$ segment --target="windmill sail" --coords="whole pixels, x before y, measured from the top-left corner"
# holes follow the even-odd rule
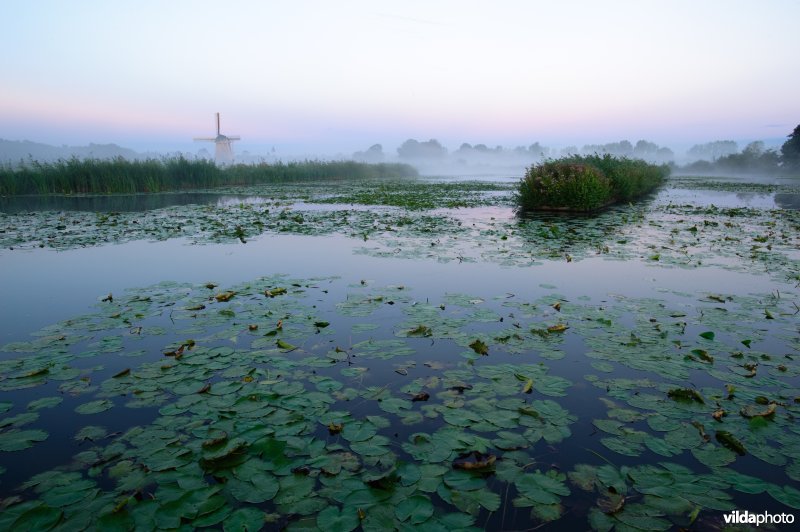
[[[228,136],[221,134],[220,123],[220,113],[216,113],[216,137],[194,137],[193,140],[198,141],[210,141],[215,143],[215,162],[222,165],[234,163],[234,158],[231,143],[234,141],[242,140],[240,136]]]

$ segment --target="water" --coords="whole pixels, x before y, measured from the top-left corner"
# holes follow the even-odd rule
[[[549,527],[588,528],[587,515],[596,515],[595,501],[607,491],[599,479],[592,494],[558,473],[575,473],[578,464],[635,468],[669,461],[692,469],[695,480],[724,493],[710,502],[692,494],[688,509],[661,511],[665,524],[685,525],[693,507],[703,506],[698,522],[710,527],[721,520],[721,505],[756,511],[785,511],[797,479],[798,452],[791,399],[798,389],[796,301],[796,234],[780,238],[780,217],[736,218],[737,228],[724,232],[729,217],[708,207],[771,210],[794,200],[774,195],[669,188],[645,204],[645,214],[627,206],[592,219],[547,216],[524,221],[503,205],[431,212],[454,223],[437,229],[378,231],[366,240],[335,231],[322,234],[266,233],[246,241],[198,242],[189,236],[54,250],[34,247],[0,251],[4,292],[0,312],[3,376],[0,400],[11,402],[5,419],[29,412],[28,402],[47,396],[63,399],[31,421],[10,421],[0,432],[43,429],[48,438],[21,450],[0,452],[2,496],[45,501],[62,523],[77,522],[82,508],[95,505],[100,516],[116,505],[115,498],[134,489],[169,502],[170,475],[180,477],[187,494],[202,483],[219,490],[229,508],[257,508],[277,516],[273,526],[314,523],[321,508],[296,511],[300,502],[340,507],[342,514],[365,511],[366,524],[442,520],[451,512],[487,529],[527,529],[560,515]],[[231,440],[241,425],[226,398],[266,393],[268,436],[224,460],[256,459],[259,441],[287,442],[293,450],[283,452],[292,467],[310,467],[314,488],[300,497],[303,476],[280,470],[279,454],[263,454],[281,488],[264,502],[250,503],[233,486],[246,480],[223,463],[209,462],[209,434],[223,429]],[[68,198],[74,209],[147,215],[147,208],[177,209],[198,201],[222,210],[267,203],[266,197],[203,194],[118,198],[104,205],[91,198]],[[161,470],[151,457],[158,451],[125,435],[131,426],[152,427],[155,422],[176,431],[182,446],[204,460],[205,475],[195,475],[198,459]],[[38,473],[65,466],[99,487],[70,504],[18,486]],[[466,439],[441,460],[416,447],[415,433]],[[743,494],[721,473],[733,470],[767,483],[779,496]],[[111,468],[121,463],[148,464],[152,477],[124,488]],[[652,514],[657,505],[628,479],[628,501],[618,515],[635,521],[637,504]],[[475,458],[466,451],[495,455],[495,468],[469,474],[453,468],[453,461]],[[773,416],[744,418],[740,408],[766,408],[753,400],[759,393],[782,402]],[[356,457],[358,469],[331,475],[325,458],[341,451]],[[403,463],[444,465],[446,473],[423,484]],[[705,405],[671,401],[666,392],[687,386],[701,391]],[[734,434],[749,451],[738,458],[714,437],[722,427]],[[775,259],[754,257],[750,238],[760,238],[762,228],[776,232],[767,240]],[[297,199],[292,211],[333,217],[342,206],[320,206]],[[152,525],[145,504],[137,500],[121,512],[140,526]],[[74,439],[83,426],[102,426],[106,435],[96,441]],[[74,410],[97,401],[112,401],[111,409],[82,415]],[[282,411],[310,417],[311,424],[287,424],[275,415]],[[681,428],[665,431],[649,427],[651,417],[672,419]],[[164,409],[180,401],[197,401],[198,408],[176,415]],[[2,205],[8,214],[37,210],[28,200]],[[165,355],[190,339],[198,342],[179,361]],[[378,435],[363,440],[346,432],[361,422]],[[413,518],[395,510],[406,498],[420,503]],[[303,402],[309,392],[333,398],[329,406]],[[38,360],[65,363],[36,376]],[[718,404],[728,411],[721,425],[709,416]],[[186,509],[182,522],[196,525],[203,517]],[[216,348],[225,349],[221,365],[205,357]],[[531,420],[510,403],[540,412]],[[725,383],[736,385],[735,399],[725,399]],[[342,434],[326,427],[339,418],[346,429]],[[516,450],[505,440],[521,437],[528,443]],[[237,292],[228,302],[213,298],[226,290]],[[411,402],[410,397],[426,389],[428,401]],[[670,204],[691,204],[695,210],[674,211]],[[755,377],[744,377],[749,362],[757,364]],[[231,382],[231,392],[216,397],[213,392]],[[277,287],[288,289],[287,295],[263,295]],[[274,387],[299,385],[303,395]],[[381,416],[389,425],[374,425],[368,416]],[[65,204],[44,204],[44,209],[69,210]],[[423,499],[432,501],[436,514],[430,518]],[[476,338],[486,343],[488,355],[480,355]],[[546,330],[559,323],[568,327],[563,333]],[[390,507],[369,497],[390,496]],[[524,506],[539,497],[534,515]],[[501,414],[515,420],[510,425],[494,419]],[[382,209],[390,218],[403,209]],[[689,482],[678,493],[695,493]],[[209,382],[212,396],[199,392]],[[453,392],[454,382],[470,386]],[[589,230],[598,237],[580,241]],[[713,330],[713,341],[699,336]],[[522,391],[530,378],[532,394]]]

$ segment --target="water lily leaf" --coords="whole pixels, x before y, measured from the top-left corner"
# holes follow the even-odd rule
[[[650,437],[645,440],[645,446],[649,448],[652,451],[662,456],[669,457],[681,454],[683,449],[670,444],[662,439],[654,437]]]
[[[351,442],[351,448],[354,453],[364,456],[380,456],[389,452],[387,445],[390,443],[387,437],[376,435],[366,440],[355,442]]]
[[[386,505],[374,506],[361,510],[364,514],[364,518],[361,525],[364,532],[384,532],[395,528],[395,516],[391,506]]]
[[[533,387],[534,384],[533,379],[528,379],[523,386],[522,390],[522,394],[523,393],[529,394],[532,393]]]
[[[453,468],[468,471],[475,471],[491,469],[495,462],[497,457],[492,454],[485,454],[478,451],[474,451],[465,456],[460,456],[457,460],[453,462]]]
[[[339,507],[329,506],[317,514],[316,522],[317,526],[320,530],[329,530],[335,532],[349,532],[357,528],[360,522],[356,509],[344,509],[340,511]]]
[[[228,480],[225,484],[225,489],[230,493],[238,500],[242,502],[257,504],[273,499],[279,491],[279,485],[278,481],[274,476],[264,473],[260,473],[252,476],[246,481],[233,478]]]
[[[648,426],[653,430],[666,432],[674,430],[681,427],[680,421],[657,414],[648,417],[647,420]]]
[[[754,494],[764,493],[770,485],[766,481],[752,476],[739,473],[728,468],[715,470],[715,474],[723,480],[730,484],[732,488],[743,493]]]
[[[691,449],[691,451],[697,460],[709,467],[719,467],[724,466],[735,461],[736,453],[728,448],[715,446],[706,444],[707,445]]]
[[[94,414],[102,412],[107,410],[113,407],[114,403],[112,401],[105,399],[101,399],[82,404],[75,408],[75,412],[86,415]]]
[[[229,458],[234,458],[242,455],[249,444],[244,438],[238,437],[231,439],[223,438],[208,440],[209,444],[203,446],[200,464],[205,470],[213,470]]]
[[[788,506],[796,509],[800,509],[800,490],[792,486],[788,485],[781,487],[772,484],[767,490],[770,495],[776,500]]]
[[[699,336],[705,339],[713,341],[715,338],[715,333],[712,331],[705,331],[707,332],[700,333]]]
[[[287,352],[292,351],[297,349],[298,347],[291,344],[279,338],[276,342],[277,347],[286,351]]]
[[[12,530],[49,530],[57,525],[62,517],[62,511],[58,509],[43,505],[39,505],[26,511],[18,517],[11,527]]]
[[[570,492],[569,488],[565,485],[566,475],[560,474],[544,474],[537,472],[523,475],[514,482],[520,494],[533,501],[540,504],[560,504],[560,496],[568,496]]]
[[[96,484],[92,481],[84,480],[64,486],[56,486],[43,493],[42,498],[46,504],[52,507],[66,507],[75,504],[88,498],[93,499],[98,492]]]
[[[45,397],[31,401],[27,406],[27,409],[35,411],[42,409],[55,407],[63,401],[63,397]]]
[[[390,490],[377,489],[369,487],[364,488],[366,489],[358,489],[347,494],[345,498],[344,505],[346,507],[353,507],[365,509],[369,512],[373,506],[377,505],[389,498],[392,494]]]
[[[473,349],[477,354],[482,355],[488,355],[488,347],[481,339],[477,339],[470,343],[469,347]]]
[[[677,401],[696,402],[704,404],[705,402],[701,394],[697,390],[690,388],[676,388],[668,390],[668,397],[669,397]]]
[[[0,428],[10,427],[14,427],[18,428],[37,420],[39,418],[39,414],[35,412],[25,412],[14,416],[5,418],[0,421]]]
[[[641,443],[627,439],[616,437],[611,437],[609,438],[601,438],[601,443],[609,449],[620,454],[627,456],[640,456],[645,449]]]
[[[372,423],[360,421],[355,421],[345,425],[342,432],[342,436],[350,442],[354,442],[365,441],[377,434],[377,427]]]
[[[405,331],[405,336],[412,337],[430,337],[433,333],[431,328],[427,326],[423,325],[419,325],[412,329]]]
[[[214,296],[215,299],[219,302],[226,302],[233,298],[236,293],[236,292],[231,291],[227,291],[225,292],[219,293]]]
[[[135,521],[128,511],[124,510],[109,512],[99,517],[96,523],[97,527],[102,530],[111,532],[120,531],[126,532],[135,528]]]
[[[748,418],[771,418],[775,413],[777,406],[775,403],[770,403],[766,409],[758,409],[750,405],[743,407],[740,412],[743,417]]]
[[[414,525],[417,525],[425,522],[433,515],[434,511],[433,505],[428,497],[417,495],[405,499],[398,504],[395,508],[395,515],[398,520]]]
[[[261,530],[266,523],[265,519],[266,515],[263,511],[250,507],[235,509],[231,514],[226,517],[223,522],[223,530],[226,532],[249,532]]]
[[[0,451],[14,451],[23,450],[32,447],[34,443],[47,439],[48,435],[45,431],[36,429],[30,430],[11,429],[0,433]]]
[[[672,528],[672,523],[665,519],[648,515],[638,514],[624,511],[614,515],[614,518],[627,525],[637,530],[656,531],[665,531]]]
[[[107,432],[104,427],[96,426],[86,426],[81,429],[76,433],[75,438],[79,442],[87,440],[92,441],[98,441],[107,436]]]
[[[446,485],[453,490],[466,491],[477,490],[486,487],[486,481],[479,476],[465,471],[453,470],[449,470],[444,476],[443,480]]]
[[[720,444],[741,456],[746,454],[745,450],[744,445],[729,432],[719,430],[721,431],[716,431],[715,436],[717,440]]]
[[[279,481],[280,487],[279,493],[274,499],[277,504],[292,504],[298,502],[307,497],[312,493],[316,481],[312,477],[296,474],[284,477],[281,477]]]
[[[497,511],[501,505],[501,499],[498,494],[485,488],[482,488],[477,490],[467,491],[452,490],[451,496],[452,502],[458,509],[471,515],[477,515],[482,507],[491,512]]]
[[[437,521],[447,530],[457,530],[468,529],[474,525],[475,519],[473,516],[462,513],[449,513],[438,517]]]

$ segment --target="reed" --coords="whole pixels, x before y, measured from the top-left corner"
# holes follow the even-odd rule
[[[662,183],[669,173],[669,167],[650,164],[640,160],[614,157],[607,155],[572,156],[550,161],[528,168],[525,175],[520,182],[517,193],[517,203],[521,211],[542,210],[560,210],[586,212],[593,211],[614,203],[630,201],[650,192]]]
[[[107,160],[74,158],[45,163],[30,160],[15,166],[8,165],[0,166],[0,195],[49,194],[90,194],[147,193],[298,181],[383,178],[388,177],[413,177],[418,174],[413,167],[403,164],[369,164],[350,161],[308,161],[270,164],[218,166],[208,160],[194,160],[179,157],[162,159],[130,160],[119,158]]]

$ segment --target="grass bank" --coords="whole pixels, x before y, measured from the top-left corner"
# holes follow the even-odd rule
[[[49,163],[31,162],[15,166],[0,166],[0,195],[47,194],[73,194],[77,193],[96,194],[159,192],[229,186],[320,180],[353,179],[370,179],[390,177],[413,177],[418,174],[413,167],[403,164],[369,164],[350,161],[312,161],[219,167],[207,160],[190,160],[181,157],[164,159],[130,160],[119,158],[107,160],[73,158]]]
[[[607,155],[574,156],[548,161],[528,169],[519,184],[517,198],[518,207],[524,211],[539,210],[592,211],[614,203],[630,201],[650,192],[662,183],[669,173],[669,167],[650,164],[643,161],[616,157]]]

